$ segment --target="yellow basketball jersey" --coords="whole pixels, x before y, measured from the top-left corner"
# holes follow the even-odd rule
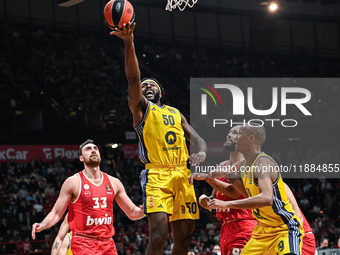
[[[302,224],[299,219],[296,215],[290,202],[287,196],[282,178],[279,171],[277,179],[273,184],[273,205],[260,208],[256,209],[253,209],[253,214],[260,224],[265,224],[263,225],[274,227],[282,225],[287,225],[289,229],[293,226],[298,227]],[[250,167],[248,167],[245,160],[242,167],[241,175],[244,186],[249,196],[250,197],[255,196],[260,194],[260,192],[255,179],[254,172],[255,167],[256,163],[259,159],[264,157],[270,159],[277,167],[277,163],[271,157],[266,154],[262,152],[256,158]]]
[[[181,115],[178,109],[165,105],[160,107],[149,101],[147,107],[143,120],[135,129],[139,137],[138,147],[140,160],[145,164],[174,165],[181,165],[186,164],[188,157],[188,152],[185,140],[183,128],[181,122]]]
[[[71,245],[72,235],[69,231],[67,234],[67,235],[69,238],[69,244],[66,255],[73,255],[72,251],[71,250]]]

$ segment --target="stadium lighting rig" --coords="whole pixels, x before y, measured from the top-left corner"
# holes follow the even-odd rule
[[[268,6],[268,10],[271,12],[276,12],[279,8],[279,4],[276,2],[261,2],[261,5],[264,6]]]

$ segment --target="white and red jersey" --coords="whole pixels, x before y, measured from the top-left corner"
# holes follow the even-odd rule
[[[217,209],[216,211],[216,215],[219,220],[226,222],[238,220],[250,219],[254,219],[252,212],[250,209],[236,209],[228,208],[228,209],[221,210],[223,209]],[[217,191],[216,194],[216,199],[217,199],[225,201],[230,201],[235,200]],[[219,180],[227,183],[230,183],[226,177],[221,177],[223,178],[219,178]],[[237,162],[237,164],[233,166],[231,170],[236,171],[238,164]],[[224,165],[223,167],[227,167],[227,166],[230,161],[227,161]],[[245,198],[242,194],[238,199],[242,199]]]
[[[113,225],[113,203],[115,196],[115,191],[106,173],[101,172],[102,178],[101,182],[98,184],[93,183],[86,175],[84,170],[76,174],[79,179],[80,186],[79,187],[79,194],[77,199],[73,202],[69,202],[69,210],[68,221],[70,228],[75,235],[79,234],[85,236],[94,237],[100,239],[109,239],[114,235],[115,231]]]

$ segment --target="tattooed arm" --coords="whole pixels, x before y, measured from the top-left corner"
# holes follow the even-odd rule
[[[63,243],[63,241],[69,230],[68,219],[68,212],[67,214],[64,219],[64,220],[61,225],[59,229],[58,235],[56,237],[52,246],[51,253],[51,255],[58,255],[60,250]],[[67,244],[66,248],[68,246]],[[67,252],[67,249],[66,250]]]

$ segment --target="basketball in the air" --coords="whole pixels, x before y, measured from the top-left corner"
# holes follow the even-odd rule
[[[133,23],[135,18],[134,8],[133,7],[129,1],[125,0],[111,0],[105,5],[104,10],[104,18],[106,23],[110,29],[114,29],[115,27],[122,28],[124,23],[126,24],[130,22]]]

